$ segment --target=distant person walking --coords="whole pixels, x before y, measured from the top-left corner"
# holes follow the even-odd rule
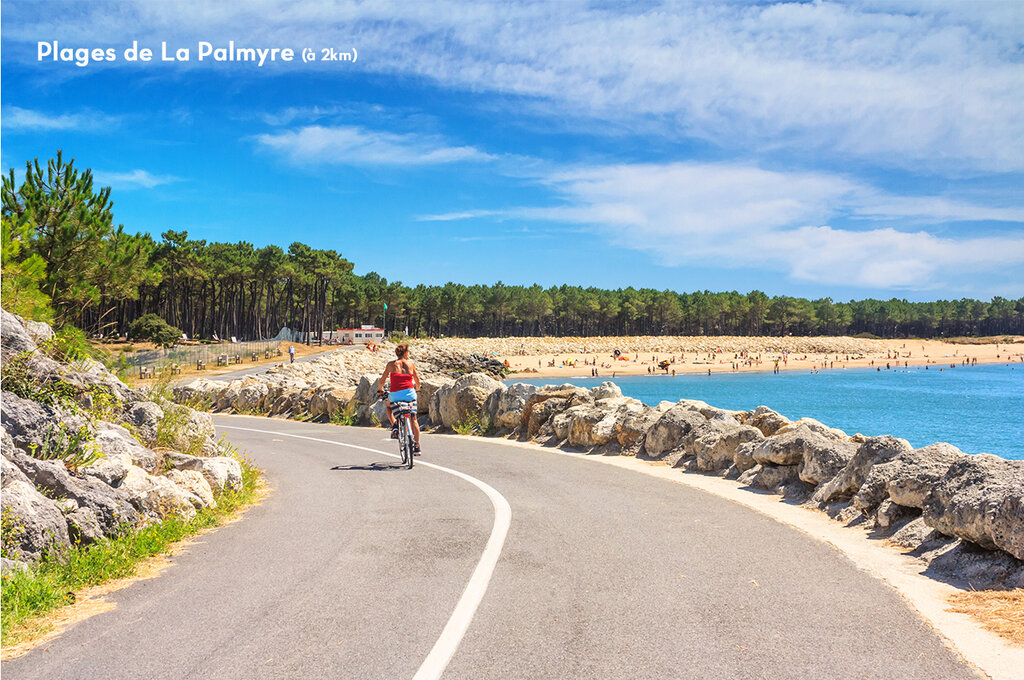
[[[290,345],[289,347],[289,351],[290,363],[294,363],[295,357],[295,350],[294,345]]]

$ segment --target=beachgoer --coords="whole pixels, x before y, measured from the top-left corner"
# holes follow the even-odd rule
[[[378,383],[378,394],[383,394],[385,382],[390,377],[390,387],[388,397],[386,413],[392,429],[391,437],[397,440],[398,434],[397,422],[392,413],[392,406],[400,402],[409,402],[414,414],[416,410],[417,391],[420,387],[420,380],[415,364],[409,357],[409,345],[401,344],[396,347],[396,359],[388,363]],[[417,419],[414,415],[411,419],[414,441],[414,452],[417,456],[420,452],[420,431]]]

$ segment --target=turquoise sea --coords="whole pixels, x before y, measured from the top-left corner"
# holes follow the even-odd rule
[[[873,369],[834,369],[813,374],[807,371],[766,372],[736,374],[657,376],[621,376],[614,379],[624,394],[654,406],[662,400],[697,399],[721,408],[745,410],[764,404],[794,420],[808,416],[852,434],[858,432],[868,435],[890,434],[907,439],[915,448],[943,440],[969,453],[987,452],[1007,458],[1024,460],[1024,364],[991,364],[940,369],[936,366],[877,371]],[[613,378],[580,377],[561,381],[588,388]],[[506,381],[542,385],[557,382],[550,379],[513,379]]]

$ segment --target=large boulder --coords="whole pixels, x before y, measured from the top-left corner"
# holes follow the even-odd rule
[[[136,401],[141,398],[138,393],[130,388],[114,375],[101,363],[91,358],[86,358],[73,363],[70,375],[74,377],[75,381],[88,387],[97,388],[113,396],[119,402],[125,402]],[[91,401],[91,395],[82,395],[86,401]],[[88,406],[92,406],[91,402]]]
[[[87,476],[95,478],[112,487],[117,487],[127,474],[129,469],[134,464],[130,455],[123,453],[106,455],[90,465],[81,469],[81,474]]]
[[[926,523],[943,534],[960,537],[988,549],[1001,549],[1020,559],[1024,559],[1024,468],[1024,461],[1014,461],[987,454],[977,454],[960,457],[953,463],[925,500],[923,516]]]
[[[439,402],[439,411],[442,425],[449,428],[466,422],[474,417],[484,420],[488,415],[485,410],[485,406],[491,394],[504,388],[500,382],[483,373],[474,373],[461,377],[451,384],[444,386],[438,390]]]
[[[767,437],[774,435],[778,430],[791,422],[789,419],[766,406],[757,406],[744,423],[757,428]]]
[[[519,425],[528,429],[534,409],[548,400],[553,399],[561,399],[565,405],[563,409],[580,404],[591,403],[593,399],[590,394],[589,390],[567,384],[560,386],[545,386],[528,397],[521,413]],[[530,430],[531,437],[537,430]]]
[[[777,465],[769,463],[755,465],[746,471],[739,477],[739,481],[752,487],[780,494],[785,494],[787,486],[800,484],[798,469],[799,465]]]
[[[510,429],[514,429],[520,425],[524,407],[530,398],[539,391],[539,387],[522,383],[514,383],[501,392],[497,406],[496,421],[497,426]]]
[[[648,456],[656,459],[679,446],[683,443],[683,438],[694,429],[704,424],[706,420],[699,412],[685,405],[680,404],[673,407],[664,412],[647,434],[645,439],[644,448]]]
[[[923,509],[926,500],[931,491],[942,479],[952,464],[966,455],[954,446],[944,443],[938,443],[918,449],[900,452],[889,462],[874,465],[854,499],[854,505],[864,512],[870,512],[887,498],[901,506]]]
[[[94,513],[105,534],[111,534],[126,526],[133,527],[139,525],[140,517],[127,493],[119,488],[113,488],[98,479],[87,476],[80,478],[72,476],[61,462],[37,460],[21,452],[15,452],[14,462],[22,470],[35,486],[56,498],[72,500],[80,507],[89,507]]]
[[[429,417],[430,409],[430,403],[434,396],[441,388],[454,382],[454,379],[444,376],[432,376],[430,377],[421,379],[421,384],[417,396],[417,402],[418,414],[427,414]]]
[[[761,441],[751,441],[738,445],[733,457],[733,464],[737,472],[741,473],[751,469],[758,465],[753,456],[753,452],[761,445]]]
[[[621,426],[623,422],[645,408],[642,403],[635,399],[611,396],[602,398],[593,404],[581,404],[565,412],[570,414],[566,436],[568,443],[573,446],[587,448],[603,446],[612,442],[617,445],[620,432],[624,433]]]
[[[647,433],[662,415],[663,411],[648,407],[637,401],[637,402],[620,407],[619,416],[615,424],[615,438],[624,454],[634,455],[642,448]]]
[[[783,434],[791,430],[803,428],[809,429],[825,437],[839,441],[848,441],[849,437],[846,433],[839,429],[830,427],[812,418],[805,417],[785,425],[777,430],[775,434]]]
[[[740,445],[760,441],[764,438],[760,430],[752,426],[741,424],[730,416],[719,414],[694,430],[686,437],[689,441],[687,445],[688,452],[696,456],[696,466],[698,470],[708,472],[723,470],[733,465],[736,452]]]
[[[355,398],[356,390],[336,384],[329,384],[316,387],[308,405],[308,411],[311,416],[329,419],[333,416],[344,411]],[[270,403],[265,401],[265,407],[269,407]],[[268,398],[270,393],[268,389]]]
[[[364,374],[359,377],[355,397],[358,403],[362,406],[366,406],[372,404],[377,398],[380,376],[379,372],[374,374]]]
[[[121,426],[101,421],[97,423],[95,439],[104,456],[114,456],[125,455],[129,457],[134,465],[138,466],[149,472],[155,472],[163,466],[164,454],[148,449],[132,436],[130,432]]]
[[[69,413],[57,407],[38,403],[5,391],[0,396],[2,400],[2,409],[0,409],[0,422],[18,448],[26,449],[33,444],[42,444],[50,434],[52,429],[61,425],[71,429],[87,426],[86,420],[81,416]]]
[[[214,405],[214,409],[221,412],[232,410],[234,407],[242,388],[242,380],[229,381],[226,386],[218,393]]]
[[[227,457],[199,457],[182,454],[172,453],[167,455],[173,468],[180,470],[194,470],[201,473],[214,491],[218,493],[224,490],[242,490],[242,473],[240,464],[237,460]]]
[[[195,516],[197,505],[201,507],[201,502],[190,493],[186,491],[164,476],[151,475],[137,466],[132,466],[118,488],[128,494],[133,505],[147,518],[152,521],[161,521],[172,514],[189,520]]]
[[[757,463],[769,463],[777,465],[800,465],[800,478],[808,483],[815,484],[834,477],[846,466],[857,450],[857,445],[825,436],[821,431],[811,428],[803,421],[779,428],[776,434],[767,438],[756,448],[752,451],[752,456]]]
[[[42,495],[31,482],[23,479],[14,479],[4,483],[1,503],[4,522],[3,548],[22,559],[37,559],[45,552],[52,549],[58,549],[70,545],[66,520],[55,501]]]
[[[551,414],[537,432],[540,437],[550,436],[556,441],[567,441],[573,421],[577,416],[590,411],[593,407],[588,403],[584,403],[573,406],[567,406],[572,401],[555,398],[546,401],[538,407],[534,408],[531,414],[531,422],[547,413]]]
[[[888,462],[901,453],[911,451],[912,448],[907,440],[886,435],[874,437],[867,437],[859,446],[854,455],[838,475],[821,485],[814,494],[814,500],[819,503],[828,503],[853,497],[860,489],[874,465]]]
[[[192,495],[191,500],[197,509],[214,506],[215,501],[211,486],[202,473],[196,470],[186,470],[172,469],[166,473],[166,478],[185,491]]]
[[[102,539],[105,535],[96,513],[92,508],[85,506],[78,506],[75,502],[70,502],[70,506],[65,515],[68,533],[72,543],[86,545]]]
[[[270,390],[264,382],[251,378],[249,379],[243,379],[234,400],[233,409],[236,413],[265,413],[264,400]]]
[[[553,397],[538,403],[534,402],[530,406],[528,419],[525,426],[527,436],[532,437],[540,434],[543,427],[555,417],[561,416],[569,407],[569,400],[565,398]],[[559,439],[565,439],[568,435],[570,417],[566,416]],[[551,427],[554,431],[554,423],[552,422]]]
[[[229,385],[229,381],[214,380],[203,378],[199,378],[182,385],[176,386],[173,390],[175,400],[186,405],[197,404],[203,404],[212,405],[216,403],[218,395]]]
[[[10,357],[23,352],[30,352],[36,349],[36,343],[28,332],[21,317],[0,308],[0,326],[2,338],[0,342],[0,350],[4,364],[8,361]]]
[[[812,485],[819,485],[832,479],[840,473],[852,459],[858,449],[858,445],[848,441],[828,437],[812,430],[808,430],[813,434],[805,436],[803,456],[799,468],[799,476],[802,481]]]
[[[601,385],[591,388],[590,391],[591,397],[596,401],[608,398],[621,398],[623,395],[621,390],[618,385],[610,381],[604,381]]]
[[[129,406],[126,414],[127,420],[134,428],[143,441],[152,444],[156,442],[159,425],[164,416],[164,412],[157,403],[149,401],[141,401]]]

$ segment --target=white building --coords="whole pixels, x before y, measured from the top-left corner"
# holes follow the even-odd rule
[[[333,335],[334,339],[343,344],[366,344],[372,342],[376,343],[383,342],[384,338],[384,330],[370,325],[363,325],[360,329],[338,329]]]

